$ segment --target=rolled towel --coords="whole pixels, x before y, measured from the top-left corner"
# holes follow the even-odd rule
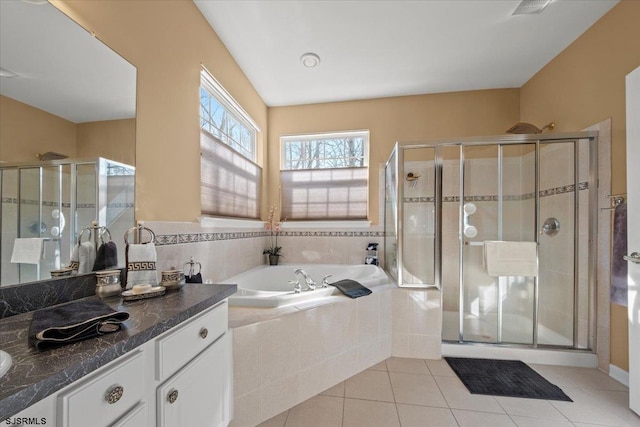
[[[92,242],[87,241],[80,244],[78,252],[79,256],[79,261],[78,274],[84,274],[92,272],[93,267],[95,262],[96,254],[95,248]]]
[[[14,241],[14,245],[10,263],[38,264],[42,258],[44,238],[16,238]]]
[[[372,292],[371,290],[365,287],[357,281],[349,279],[345,279],[331,284],[331,285],[336,287],[345,295],[353,299],[371,294]]]
[[[127,273],[126,288],[130,289],[137,284],[147,284],[156,285],[158,282],[156,267],[157,255],[154,243],[147,243],[145,244],[128,244],[126,247],[126,253]]]
[[[117,257],[117,247],[114,241],[110,241],[105,243],[100,246],[97,252],[96,259],[93,267],[93,271],[98,271],[111,269],[116,268],[118,264]]]
[[[72,270],[72,274],[76,274],[78,273],[79,263],[79,244],[75,244],[73,248],[70,260],[69,268],[73,269]]]
[[[129,313],[121,311],[116,311],[99,300],[78,301],[50,308],[34,311],[29,333],[29,343],[40,351],[114,332],[120,330],[121,324],[129,318]]]

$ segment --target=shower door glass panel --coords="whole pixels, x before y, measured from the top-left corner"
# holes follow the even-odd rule
[[[436,286],[436,241],[435,226],[436,222],[435,199],[435,148],[430,148],[412,148],[403,150],[403,204],[402,257],[403,261],[402,284],[406,286]]]
[[[36,238],[40,237],[43,225],[41,218],[41,172],[40,168],[24,168],[19,171],[19,178],[20,198],[18,201],[19,211],[18,225],[18,237],[23,238]],[[23,282],[39,280],[40,271],[39,264],[35,264],[19,263],[19,280]],[[9,247],[13,248],[13,244]]]
[[[466,146],[462,148],[463,185],[461,189],[463,200],[458,200],[458,206],[460,211],[459,234],[462,245],[462,279],[463,283],[462,310],[463,321],[462,336],[463,341],[495,343],[499,341],[499,311],[498,278],[489,276],[483,266],[483,241],[488,240],[498,240],[498,204],[499,178],[498,145],[480,145],[478,146]]]
[[[442,219],[441,223],[442,241],[441,247],[442,251],[441,263],[442,275],[442,293],[443,315],[442,339],[446,341],[460,341],[460,335],[460,244],[459,237],[460,211],[459,197],[460,193],[460,146],[440,146],[439,150],[442,160]]]
[[[397,178],[397,152],[398,148],[396,146],[390,157],[385,168],[385,226],[384,249],[384,268],[389,273],[396,283],[398,283],[397,236],[396,232],[397,220],[397,210],[398,206],[396,182]]]
[[[18,169],[5,169],[0,171],[2,175],[2,195],[1,224],[2,228],[0,248],[1,248],[1,261],[0,272],[1,270],[0,284],[9,283],[18,283],[19,279],[19,264],[10,263],[14,244],[15,238],[19,237],[18,232]]]
[[[518,144],[516,145],[503,145],[501,159],[501,191],[499,203],[499,223],[498,236],[500,240],[509,241],[536,242],[535,205],[536,160],[535,151],[535,144]],[[498,292],[500,300],[499,315],[501,328],[499,341],[504,343],[533,344],[535,293],[535,278],[531,276],[506,276],[497,278],[499,287]]]
[[[574,141],[540,144],[539,163],[540,182],[539,187],[539,226],[541,230],[545,220],[555,218],[560,225],[556,235],[541,233],[539,239],[539,305],[538,344],[573,346],[574,326],[574,317],[575,239],[574,227],[575,223],[575,162]]]
[[[85,164],[80,164],[76,165],[76,205],[77,203],[75,229],[77,233],[84,228],[91,225],[93,220],[98,220],[97,207],[97,193],[98,175],[96,163],[89,163]]]

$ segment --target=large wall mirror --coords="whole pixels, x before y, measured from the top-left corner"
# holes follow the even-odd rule
[[[136,68],[48,2],[28,0],[1,0],[0,8],[0,192],[2,199],[0,214],[1,229],[0,246],[0,287],[51,278],[51,272],[72,265],[74,248],[78,241],[90,242],[95,249],[111,237],[117,246],[118,267],[123,266],[125,257],[122,236],[134,223]],[[100,232],[90,227],[95,220],[99,227],[106,227],[110,233]],[[86,258],[80,273],[88,269]]]

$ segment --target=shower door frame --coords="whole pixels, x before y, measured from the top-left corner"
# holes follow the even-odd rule
[[[501,317],[498,313],[497,342],[477,342],[464,340],[464,268],[463,263],[464,239],[461,228],[459,235],[459,255],[460,259],[459,276],[459,336],[457,341],[443,340],[443,342],[471,345],[496,345],[510,347],[592,350],[595,346],[596,336],[596,289],[595,252],[597,232],[598,131],[571,133],[503,135],[484,137],[472,137],[421,142],[396,142],[386,166],[395,154],[396,178],[395,186],[397,201],[395,208],[396,226],[397,287],[406,288],[435,288],[441,291],[441,308],[443,304],[442,285],[442,257],[440,252],[442,247],[442,178],[443,158],[440,147],[460,146],[460,210],[464,203],[464,156],[463,147],[494,145],[498,147],[498,160],[502,158],[502,146],[531,144],[535,145],[535,208],[534,216],[536,249],[539,261],[540,201],[540,145],[552,143],[574,143],[574,251],[573,262],[574,266],[573,283],[573,346],[538,344],[539,297],[538,276],[534,279],[532,344],[505,343],[501,342]],[[404,184],[400,177],[404,177],[404,149],[431,148],[435,149],[434,171],[435,217],[435,243],[434,263],[435,283],[431,285],[403,283],[403,216]],[[587,338],[587,349],[578,348],[578,333],[577,310],[579,285],[578,264],[579,212],[579,143],[583,140],[588,140],[589,160],[588,189],[589,201],[588,214],[589,244],[587,256],[588,292],[588,301],[587,305],[589,314]],[[501,197],[501,184],[502,165],[499,163],[498,192]],[[501,210],[499,206],[499,214],[498,226],[501,231]],[[500,314],[502,302],[497,306]],[[462,216],[458,225],[462,227]],[[387,238],[385,232],[385,248]]]

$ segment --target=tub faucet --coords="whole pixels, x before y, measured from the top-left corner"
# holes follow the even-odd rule
[[[295,269],[295,274],[299,274],[302,275],[308,288],[307,290],[315,290],[316,288],[316,282],[312,279],[309,276],[303,269],[297,269],[296,271]]]
[[[323,277],[321,287],[323,288],[327,288],[329,286],[329,282],[328,279],[333,276],[331,275],[325,275],[327,276]]]
[[[290,280],[289,283],[290,285],[294,285],[294,293],[301,293],[302,290],[298,280]]]

